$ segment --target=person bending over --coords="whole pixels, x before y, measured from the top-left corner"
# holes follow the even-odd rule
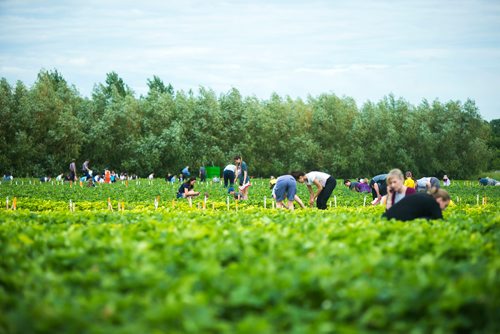
[[[292,172],[291,175],[282,175],[276,179],[276,183],[273,190],[275,196],[277,208],[283,208],[284,206],[283,202],[286,196],[288,201],[287,204],[287,208],[290,210],[294,210],[294,201],[297,201],[302,208],[305,208],[305,206],[300,198],[296,193],[297,187],[296,185],[297,181],[303,181],[305,177],[305,173],[301,172]]]
[[[424,218],[430,220],[439,219],[443,219],[442,212],[446,208],[450,202],[450,197],[447,191],[437,188],[433,188],[427,193],[417,193],[413,195],[405,197],[385,212],[382,216],[388,219],[394,219],[402,221],[407,221],[419,218]]]
[[[373,199],[372,204],[375,205],[379,203],[382,199],[382,195],[383,196],[387,194],[387,186],[386,182],[387,174],[379,174],[381,175],[374,176],[371,180],[369,184],[372,190],[372,195]]]
[[[309,204],[312,207],[316,199],[317,208],[324,211],[327,207],[327,200],[331,195],[336,186],[336,181],[333,177],[326,173],[317,171],[313,171],[306,174],[304,178],[301,178],[297,181],[301,183],[305,182],[309,191],[310,195]],[[314,184],[317,189],[316,194],[313,190],[312,185]]]

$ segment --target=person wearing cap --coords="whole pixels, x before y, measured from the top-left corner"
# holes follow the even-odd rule
[[[434,187],[436,188],[440,188],[440,182],[438,178],[434,177],[423,177],[419,179],[416,182],[417,187],[416,188],[417,192],[424,192],[428,191],[432,188]]]

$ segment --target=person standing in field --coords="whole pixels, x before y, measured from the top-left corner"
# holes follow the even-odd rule
[[[87,179],[92,177],[91,172],[89,165],[89,159],[85,160],[82,166],[82,172],[83,174]]]
[[[394,169],[389,172],[387,179],[387,190],[386,209],[389,210],[393,205],[397,203],[408,195],[412,195],[416,193],[415,189],[404,185],[404,177],[400,169]]]
[[[199,172],[200,182],[205,182],[206,180],[206,170],[205,166],[202,165],[199,169]]]
[[[286,197],[287,201],[287,209],[294,211],[294,201],[297,201],[302,208],[306,208],[300,197],[296,194],[297,190],[297,182],[303,183],[305,179],[305,175],[304,172],[296,172],[292,172],[291,175],[283,175],[278,177],[275,184],[273,189],[273,193],[275,197],[276,203],[276,208],[283,208],[284,206],[283,202]]]
[[[242,160],[241,156],[236,156],[235,155],[234,160],[236,167],[235,180],[236,178],[239,182],[239,186],[240,185],[239,189],[242,196],[242,199],[248,199],[248,189],[251,185],[249,176],[248,172],[248,168],[246,162]]]
[[[373,177],[370,182],[369,184],[372,190],[372,197],[373,199],[372,204],[375,205],[379,203],[382,199],[382,195],[383,196],[387,194],[387,186],[386,182],[387,174],[380,174],[378,175]]]
[[[310,193],[309,204],[311,207],[314,205],[314,201],[316,201],[317,208],[324,211],[327,207],[327,202],[332,193],[336,186],[336,180],[330,175],[326,173],[317,171],[313,171],[306,173],[304,178],[300,178],[297,182],[304,183],[304,181]],[[316,192],[313,191],[312,185],[316,185]]]
[[[187,166],[183,168],[181,172],[183,176],[184,179],[188,179],[191,175],[189,171],[189,166]]]
[[[428,193],[417,193],[413,195],[405,197],[385,212],[382,216],[388,219],[394,219],[402,221],[407,221],[419,218],[424,218],[428,220],[441,219],[443,218],[442,213],[450,203],[451,199],[447,191],[437,188],[432,188]]]
[[[234,164],[229,164],[224,168],[223,172],[224,186],[225,188],[229,186],[232,187],[234,186],[235,177],[236,167]]]
[[[77,181],[76,164],[75,159],[72,159],[72,160],[69,166],[70,173],[69,176],[69,180],[72,181]]]

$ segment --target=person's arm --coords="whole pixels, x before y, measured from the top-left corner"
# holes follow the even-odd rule
[[[234,174],[234,180],[236,181],[238,178],[239,172],[238,165],[235,165]]]
[[[323,187],[317,179],[314,179],[313,183],[316,185],[317,189],[317,191],[314,197],[314,201],[317,198],[323,189]]]
[[[242,165],[241,169],[242,167],[243,177],[243,183],[245,183],[248,177],[248,169],[246,163],[244,167],[245,167],[243,170],[243,163],[242,161]]]
[[[296,200],[298,204],[299,203],[300,206],[304,209],[306,208],[304,204],[298,195],[295,195],[294,198],[295,202]]]
[[[310,194],[309,202],[310,206],[313,206],[314,200],[314,193],[311,185],[307,184],[307,187]]]
[[[387,191],[386,206],[386,210],[389,210],[392,206],[394,194],[394,192],[390,186],[387,186]]]
[[[377,182],[376,181],[373,185],[373,189],[374,189],[377,195],[377,198],[380,198],[381,197],[379,189],[379,186]]]

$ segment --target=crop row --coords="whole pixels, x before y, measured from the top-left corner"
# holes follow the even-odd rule
[[[498,332],[500,328],[497,317],[500,304],[500,215],[494,206],[457,209],[447,221],[417,221],[406,223],[380,220],[377,208],[367,208],[372,214],[350,208],[340,208],[336,215],[315,210],[288,212],[251,209],[241,212],[202,211],[130,213],[83,212],[33,213],[23,210],[0,213],[0,332],[21,333],[46,332],[81,333],[135,332],[204,333],[210,332],[273,333],[280,332],[319,333],[372,331],[377,332]]]

